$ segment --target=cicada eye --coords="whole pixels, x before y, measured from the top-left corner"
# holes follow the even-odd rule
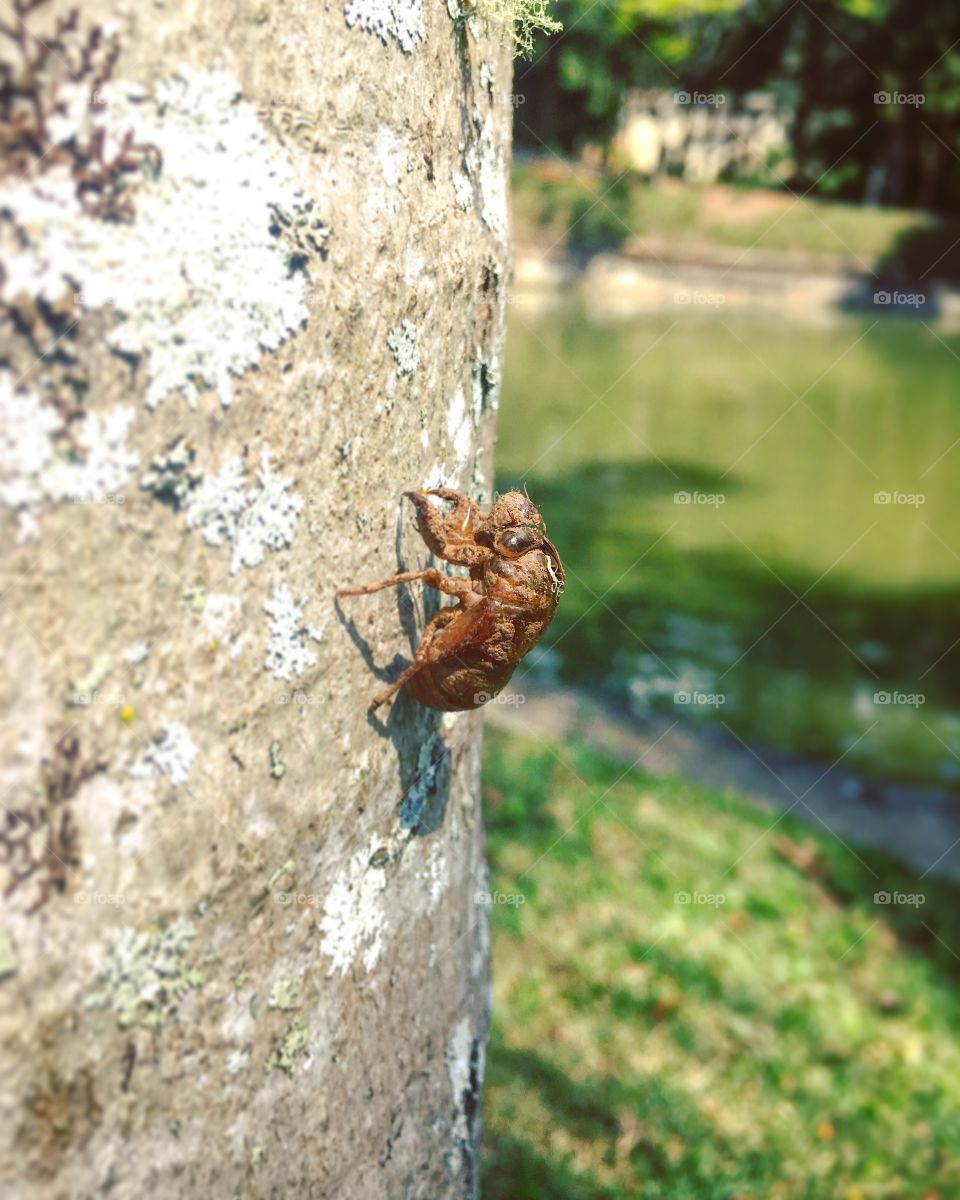
[[[538,531],[529,527],[508,530],[502,534],[499,540],[501,550],[512,555],[518,555],[534,547],[541,539]]]

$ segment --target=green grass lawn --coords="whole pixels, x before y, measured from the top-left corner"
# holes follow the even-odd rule
[[[876,268],[884,276],[929,282],[936,280],[960,281],[960,221],[904,210],[871,208],[808,196],[799,198],[784,190],[686,184],[672,178],[650,184],[635,176],[614,171],[606,174],[555,158],[515,166],[512,177],[512,199],[516,234],[520,239],[533,238],[583,251],[617,247],[630,241],[660,247],[659,252],[695,251],[697,247],[710,246],[799,254],[815,260],[830,260],[834,266],[859,272]]]
[[[926,879],[873,852],[847,849],[827,832],[764,814],[735,797],[674,780],[656,780],[575,744],[551,746],[488,730],[484,774],[494,931],[494,1020],[486,1074],[484,1200],[620,1200],[627,1197],[711,1200],[804,1198],[947,1200],[960,1196],[960,958],[958,889]],[[876,891],[924,894],[923,907],[876,904]],[[700,902],[678,903],[677,893],[702,894]]]

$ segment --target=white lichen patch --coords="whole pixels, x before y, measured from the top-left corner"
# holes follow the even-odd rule
[[[467,172],[461,169],[452,172],[452,179],[456,206],[464,211],[468,211],[472,208],[474,200],[474,193],[472,180]]]
[[[374,146],[374,155],[380,167],[384,183],[383,209],[391,218],[398,213],[400,208],[400,199],[398,187],[401,178],[407,169],[407,157],[403,142],[390,127],[384,126],[378,129]]]
[[[444,1051],[444,1055],[451,1084],[455,1105],[460,1108],[463,1093],[469,1086],[470,1059],[472,1044],[472,1036],[469,1020],[463,1017],[455,1028],[451,1039]]]
[[[228,461],[218,475],[206,477],[192,493],[186,507],[187,523],[192,528],[199,528],[208,545],[220,547],[226,539],[233,547],[231,574],[236,574],[241,567],[253,567],[262,564],[267,549],[275,551],[290,546],[296,524],[303,506],[303,498],[289,491],[294,481],[273,471],[270,465],[270,450],[265,447],[261,455],[261,464],[256,476],[259,488],[248,488],[243,461],[239,457]]]
[[[455,487],[457,483],[457,474],[455,470],[449,470],[444,462],[434,462],[427,474],[422,485],[424,490],[428,490],[447,487]]]
[[[504,145],[497,140],[492,114],[488,114],[479,129],[478,142],[479,172],[479,183],[481,198],[481,215],[484,222],[494,235],[505,242],[508,235],[508,202],[506,164]]]
[[[239,1073],[247,1067],[250,1061],[251,1053],[249,1049],[232,1051],[227,1057],[224,1064],[226,1072],[231,1076]]]
[[[474,179],[478,185],[480,215],[485,225],[500,241],[505,242],[508,236],[508,193],[505,149],[502,140],[498,140],[492,112],[484,118],[477,108],[473,117],[473,137],[467,142],[460,145],[462,169],[453,173],[455,200],[459,207],[467,210],[474,201]]]
[[[393,355],[397,365],[397,372],[402,375],[406,374],[413,375],[420,365],[420,354],[418,346],[419,329],[416,325],[405,318],[400,325],[389,331],[387,338],[387,344]]]
[[[67,169],[56,167],[34,180],[21,180],[5,188],[4,207],[10,215],[0,226],[0,243],[5,265],[4,299],[28,297],[55,303],[80,288],[85,308],[113,305],[121,320],[107,336],[113,349],[146,359],[147,407],[154,408],[175,390],[195,404],[199,386],[216,387],[223,407],[230,405],[233,381],[302,326],[307,316],[305,279],[294,267],[301,257],[280,232],[279,213],[292,220],[312,206],[297,187],[288,161],[271,142],[252,105],[241,99],[237,83],[225,72],[184,69],[145,96],[133,84],[104,84],[104,102],[84,118],[105,129],[107,159],[129,129],[137,142],[153,144],[162,156],[162,168],[141,178],[135,189],[135,219],[130,222],[94,221],[83,211]],[[78,131],[74,128],[57,131],[65,140]]]
[[[149,778],[166,777],[175,785],[184,784],[187,780],[198,752],[188,729],[182,722],[176,721],[166,725],[159,736],[147,746],[140,760],[128,770],[132,778]]]
[[[428,891],[427,911],[431,916],[435,912],[444,893],[449,885],[449,873],[447,859],[439,839],[435,839],[431,845],[424,876]]]
[[[15,391],[10,373],[4,371],[0,376],[0,479],[0,501],[13,509],[40,502],[45,492],[38,479],[53,460],[54,452],[51,437],[60,427],[59,418],[53,409],[41,404],[33,393]]]
[[[469,1131],[463,1101],[464,1093],[469,1091],[473,1040],[469,1020],[464,1018],[456,1025],[451,1039],[444,1051],[456,1114],[453,1133],[458,1141],[468,1139]]]
[[[138,1025],[157,1030],[174,1011],[186,991],[203,985],[205,979],[201,971],[187,969],[184,959],[195,934],[194,926],[187,920],[180,920],[164,930],[137,931],[126,927],[118,936],[104,965],[98,974],[99,989],[85,1000],[85,1008],[93,1010],[109,1010],[116,1014],[118,1026],[124,1030]]]
[[[309,668],[317,664],[316,656],[307,644],[307,637],[319,642],[321,634],[305,623],[304,616],[306,601],[297,602],[288,586],[284,584],[262,605],[269,622],[269,638],[263,667],[277,678],[289,681],[293,675],[300,676]]]
[[[392,38],[396,41],[404,53],[410,53],[426,36],[421,0],[349,0],[344,11],[347,26],[351,28],[356,26],[365,32],[376,35],[387,46]]]
[[[67,427],[60,414],[31,391],[17,391],[10,371],[0,372],[0,504],[32,517],[43,503],[83,503],[96,504],[123,503],[118,494],[139,462],[139,456],[127,446],[127,435],[135,414],[132,408],[120,406],[101,414],[91,410]]]
[[[467,409],[467,404],[463,388],[458,386],[448,410],[447,419],[447,427],[450,443],[454,453],[458,469],[466,465],[470,457],[473,440],[473,423]]]
[[[150,647],[147,641],[141,640],[134,642],[127,646],[123,653],[124,662],[131,666],[138,666],[145,662],[149,655],[150,651]]]
[[[227,646],[230,661],[235,661],[242,650],[244,642],[242,626],[243,605],[240,598],[226,593],[210,593],[206,598],[201,623],[201,627],[204,641],[211,647]]]
[[[369,848],[354,855],[334,883],[325,900],[323,913],[318,924],[321,935],[321,952],[331,959],[328,975],[345,974],[358,957],[368,972],[375,966],[380,957],[386,926],[386,916],[381,897],[386,885],[386,875],[382,866],[370,865],[380,845],[375,838]]]

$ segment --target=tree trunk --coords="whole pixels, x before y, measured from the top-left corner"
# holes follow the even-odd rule
[[[18,84],[0,98],[0,248],[3,257],[0,470],[3,678],[0,976],[2,1194],[30,1197],[315,1197],[442,1200],[476,1195],[483,1055],[488,1017],[488,942],[478,776],[481,716],[427,711],[403,695],[371,718],[365,706],[401,668],[437,602],[417,586],[334,602],[334,588],[428,565],[403,490],[442,482],[490,501],[492,436],[508,262],[505,176],[511,113],[509,51],[432,0],[263,3],[119,4],[94,0],[71,27],[59,2],[3,17],[13,34],[0,49]]]

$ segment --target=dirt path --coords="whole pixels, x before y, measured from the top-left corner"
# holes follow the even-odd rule
[[[557,689],[544,694],[526,693],[522,701],[505,693],[500,702],[490,705],[488,719],[496,727],[555,741],[577,735],[602,752],[658,776],[677,775],[717,789],[733,788],[748,800],[773,812],[790,811],[794,817],[832,833],[855,851],[856,846],[880,848],[902,859],[923,876],[940,876],[960,881],[960,801],[942,791],[884,783],[853,774],[841,764],[813,763],[771,749],[748,746],[718,726],[700,728],[659,715],[638,723],[612,712],[573,690]]]

